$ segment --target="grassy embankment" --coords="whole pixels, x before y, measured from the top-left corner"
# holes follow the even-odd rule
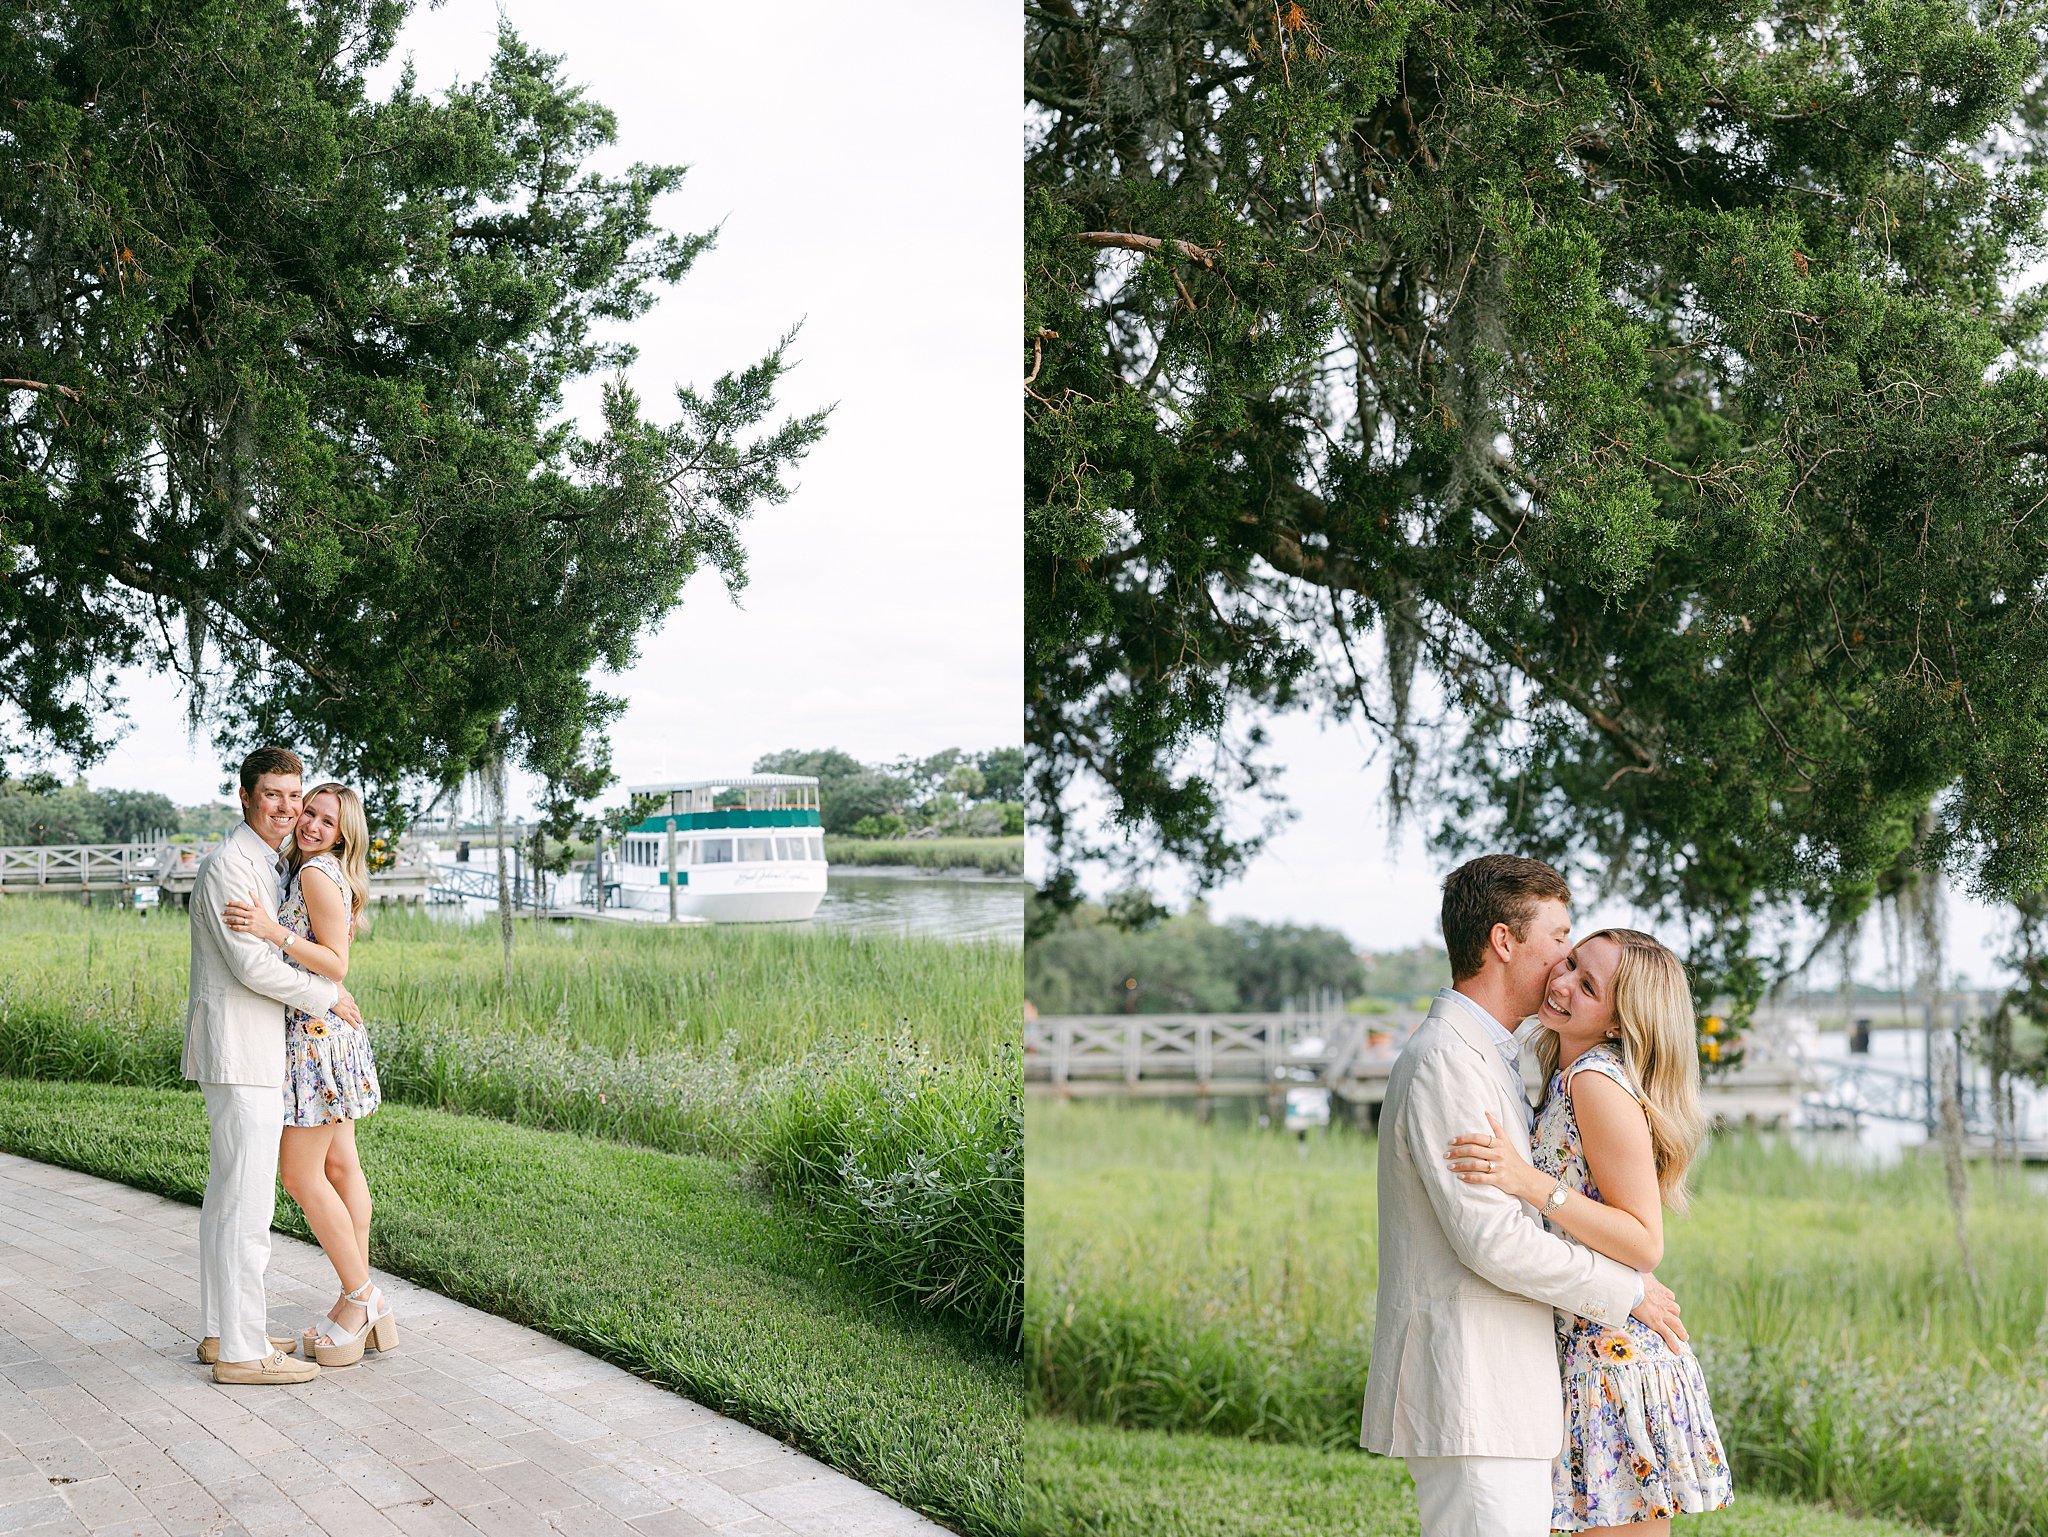
[[[1717,1414],[1743,1493],[1766,1491],[1982,1536],[2048,1532],[2048,1345],[2042,1322],[2048,1279],[2048,1198],[1980,1178],[1970,1232],[1985,1289],[1980,1307],[1962,1271],[1937,1169],[1915,1164],[1878,1174],[1810,1166],[1789,1149],[1738,1139],[1717,1143],[1701,1170],[1694,1214],[1669,1221],[1663,1277],[1678,1291],[1712,1386]],[[1202,1125],[1157,1107],[1036,1104],[1031,1105],[1026,1352],[1036,1404],[1080,1425],[1063,1444],[1087,1466],[1115,1461],[1086,1438],[1114,1426],[1247,1438],[1159,1455],[1233,1467],[1221,1487],[1265,1488],[1259,1468],[1283,1468],[1275,1498],[1320,1456],[1357,1471],[1355,1440],[1370,1339],[1375,1265],[1374,1144],[1342,1132],[1306,1144],[1241,1125]],[[1288,1446],[1287,1454],[1248,1447],[1247,1440]]]
[[[352,954],[351,986],[369,1017],[385,1093],[391,1100],[738,1160],[770,1178],[815,1233],[862,1263],[885,1292],[960,1314],[997,1339],[1013,1339],[1021,1312],[1021,1064],[1014,1042],[1020,959],[1012,944],[726,927],[681,931],[522,923],[515,928],[515,984],[505,993],[496,929],[401,912],[380,915]],[[136,914],[33,899],[0,906],[0,1073],[39,1079],[178,1086],[190,934],[183,913]]]
[[[358,943],[350,981],[369,1018],[387,1100],[722,1159],[776,1193],[784,1219],[818,1246],[821,1262],[853,1260],[873,1296],[957,1317],[997,1346],[1013,1346],[1021,1313],[1022,1133],[1015,1009],[1020,985],[1017,947],[835,933],[728,929],[665,931],[518,925],[513,988],[505,990],[495,929],[388,913]],[[41,900],[0,903],[0,1075],[177,1089],[190,935],[182,913],[133,914]]]
[[[1015,1533],[1020,1369],[1014,1358],[950,1320],[876,1306],[862,1280],[819,1260],[818,1250],[729,1162],[552,1134],[391,1105],[362,1123],[362,1151],[378,1200],[372,1253],[376,1264],[460,1300],[551,1334],[795,1443],[874,1487],[970,1533]],[[197,1203],[206,1179],[206,1123],[198,1095],[158,1089],[0,1080],[0,1148]],[[309,1237],[294,1207],[280,1201],[281,1227]]]
[[[930,871],[971,870],[989,875],[1022,876],[1024,845],[1022,836],[971,838],[895,839],[861,839],[829,835],[824,841],[828,863],[838,866],[901,866]]]

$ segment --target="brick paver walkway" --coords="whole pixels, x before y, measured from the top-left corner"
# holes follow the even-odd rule
[[[196,1361],[197,1209],[63,1169],[0,1154],[0,1534],[268,1534],[322,1532],[341,1537],[490,1533],[516,1537],[673,1537],[713,1531],[738,1537],[935,1537],[944,1529],[779,1442],[567,1346],[379,1272],[400,1324],[400,1349],[298,1387],[219,1387]],[[318,1248],[275,1234],[268,1285],[274,1333],[293,1333],[332,1304],[335,1279]]]

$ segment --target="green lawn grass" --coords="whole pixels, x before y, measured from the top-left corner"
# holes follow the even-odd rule
[[[1402,1463],[1357,1452],[1255,1443],[1201,1435],[1119,1430],[1034,1419],[1024,1436],[1024,1531],[1028,1537],[1399,1537],[1419,1532],[1412,1486]],[[1687,1537],[1924,1537],[1924,1528],[1878,1519],[1860,1518],[1744,1491],[1728,1510],[1678,1520],[1673,1529]]]
[[[909,839],[866,839],[832,836],[825,839],[825,854],[830,863],[843,866],[903,866],[933,871],[971,869],[988,875],[1022,876],[1024,840],[1021,836],[1001,837]]]
[[[880,1292],[965,1316],[992,1338],[1014,1345],[1022,1309],[1021,1055],[1014,1025],[1021,975],[1016,947],[847,934],[516,928],[514,987],[504,990],[496,933],[398,912],[381,916],[353,958],[350,980],[366,1014],[385,1100],[731,1159],[767,1176],[792,1200],[791,1215],[860,1263]],[[31,898],[0,903],[0,1075],[174,1089],[180,1086],[189,923],[176,911],[147,916]],[[713,1017],[659,1033],[653,1007],[700,993]]]
[[[1810,1163],[1791,1148],[1738,1137],[1717,1141],[1699,1170],[1693,1214],[1667,1217],[1664,1277],[1680,1295],[1741,1489],[1768,1489],[1989,1537],[2048,1533],[2048,1196],[1979,1170],[1969,1231],[1985,1290],[1980,1307],[1962,1269],[1938,1164],[1913,1162],[1878,1174]],[[1345,1131],[1298,1141],[1241,1123],[1203,1124],[1161,1106],[1033,1101],[1028,1108],[1026,1350],[1035,1404],[1065,1418],[1114,1426],[1211,1433],[1334,1450],[1354,1445],[1371,1343],[1376,1263],[1374,1141]]]
[[[362,1123],[361,1148],[377,1203],[372,1255],[377,1265],[467,1303],[543,1331],[790,1441],[860,1480],[965,1532],[1005,1537],[1017,1530],[1018,1440],[1023,1388],[1017,1363],[960,1325],[882,1305],[729,1164],[389,1105]],[[189,1092],[0,1079],[0,1148],[196,1203],[203,1192],[207,1144],[203,1102]],[[307,1237],[294,1207],[280,1200],[281,1227]]]

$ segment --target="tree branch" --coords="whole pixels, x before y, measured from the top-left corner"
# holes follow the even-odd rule
[[[0,388],[57,393],[74,402],[82,401],[82,392],[74,387],[21,378],[0,378]]]
[[[1097,231],[1076,234],[1073,238],[1077,243],[1087,247],[1124,249],[1148,253],[1167,249],[1210,270],[1215,268],[1215,251],[1201,247],[1187,241],[1134,233]]]

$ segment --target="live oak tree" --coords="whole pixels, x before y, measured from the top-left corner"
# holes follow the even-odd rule
[[[1087,858],[1180,859],[1205,883],[1235,871],[1258,842],[1228,819],[1271,775],[1244,723],[1313,707],[1364,720],[1388,753],[1396,806],[1425,812],[1446,847],[1505,846],[1544,856],[1687,921],[1703,980],[1753,997],[1765,973],[1750,952],[1759,917],[1801,908],[1837,924],[1936,866],[1993,898],[2039,888],[2048,869],[2048,455],[2042,292],[2022,279],[2042,255],[2042,5],[1441,2],[1033,0],[1027,6],[1026,460],[1027,704],[1034,801],[1057,895]]]
[[[545,780],[556,810],[608,781],[604,728],[620,707],[589,676],[628,663],[638,634],[707,566],[736,591],[746,580],[740,526],[752,508],[786,496],[784,474],[822,434],[823,413],[771,421],[790,338],[707,390],[677,389],[673,421],[653,419],[619,373],[635,356],[625,328],[711,244],[712,234],[670,234],[654,212],[683,169],[645,163],[602,174],[591,163],[617,137],[614,116],[505,28],[486,76],[431,97],[405,72],[388,94],[367,85],[410,6],[400,0],[29,0],[0,18],[0,749],[17,757],[59,748],[88,763],[104,750],[113,669],[135,663],[177,671],[229,757],[259,740],[285,740],[391,798],[406,783],[450,784],[514,761]],[[564,408],[570,385],[604,374],[601,422],[587,431]]]

